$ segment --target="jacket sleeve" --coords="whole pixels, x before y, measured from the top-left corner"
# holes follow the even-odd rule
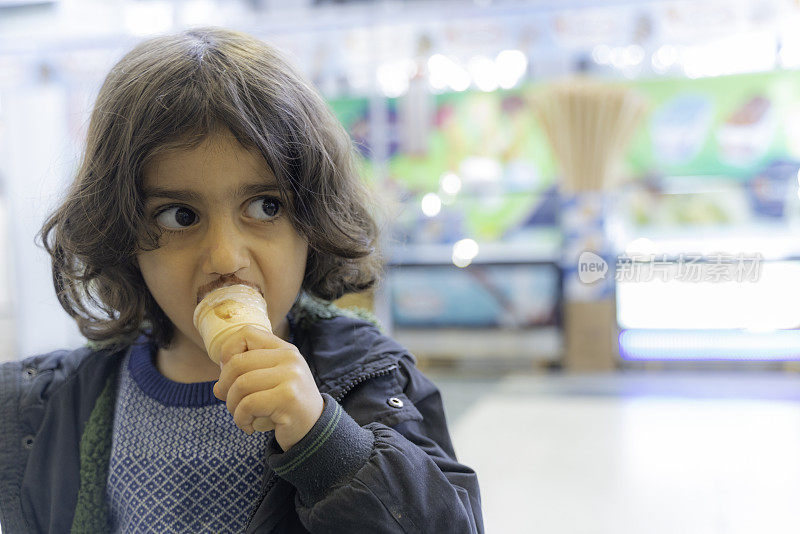
[[[457,461],[450,441],[439,391],[414,365],[409,356],[401,359],[395,372],[363,383],[346,396],[341,405],[324,393],[325,406],[322,415],[310,432],[285,454],[272,439],[267,460],[273,470],[297,489],[295,504],[299,518],[310,532],[404,532],[483,533],[483,527],[478,482],[475,472]]]
[[[19,416],[20,398],[22,394],[23,369],[19,360],[0,365],[0,523],[6,533],[26,533],[27,525],[22,515],[20,491],[27,455],[29,441],[22,444],[26,434]]]

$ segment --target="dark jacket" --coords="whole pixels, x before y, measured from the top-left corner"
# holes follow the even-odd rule
[[[479,490],[475,472],[456,461],[437,388],[415,366],[414,358],[393,340],[381,334],[374,325],[329,306],[311,306],[295,318],[297,347],[306,358],[327,405],[319,422],[302,441],[284,454],[271,436],[260,502],[254,504],[246,532],[393,532],[451,533],[483,532]],[[73,351],[60,351],[0,365],[0,523],[4,534],[39,532],[102,532],[107,529],[108,509],[105,494],[119,363],[131,348],[116,352],[84,348]],[[335,414],[338,423],[321,446],[311,447],[319,438]]]

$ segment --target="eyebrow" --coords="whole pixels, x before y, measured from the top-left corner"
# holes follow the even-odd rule
[[[188,202],[200,202],[203,197],[198,192],[191,190],[172,189],[159,187],[149,187],[144,189],[144,199],[148,200],[152,198],[163,198]],[[279,192],[280,190],[277,184],[272,183],[247,183],[237,188],[231,195],[234,199],[268,192]]]

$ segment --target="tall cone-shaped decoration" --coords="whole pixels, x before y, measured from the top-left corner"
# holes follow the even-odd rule
[[[584,79],[577,79],[552,85],[534,98],[534,109],[545,131],[562,173],[560,222],[563,236],[561,263],[564,297],[565,368],[572,372],[614,370],[618,360],[618,340],[614,286],[616,262],[615,253],[606,235],[605,220],[611,194],[620,180],[619,168],[626,149],[645,111],[644,100],[631,89]]]

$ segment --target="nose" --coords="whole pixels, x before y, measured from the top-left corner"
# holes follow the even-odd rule
[[[218,217],[209,223],[202,247],[204,256],[203,261],[203,269],[205,273],[215,275],[225,275],[235,273],[250,266],[250,258],[245,236],[235,222],[225,217]]]

